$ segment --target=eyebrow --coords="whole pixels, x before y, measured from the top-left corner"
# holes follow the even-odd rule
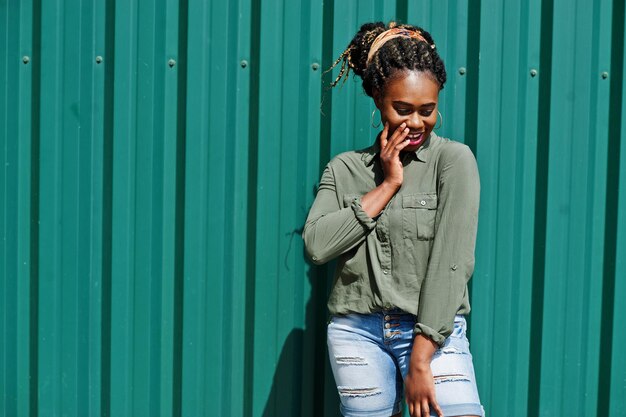
[[[398,100],[391,103],[395,104],[404,105],[408,106],[413,107],[413,104],[411,103],[406,102]],[[436,105],[436,103],[432,102],[423,104],[420,106],[418,107],[435,107]]]

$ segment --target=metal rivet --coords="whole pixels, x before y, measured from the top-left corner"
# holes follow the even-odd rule
[[[175,66],[176,65],[176,61],[172,59],[171,58],[168,62],[169,67],[171,68]]]
[[[317,71],[319,68],[319,64],[317,63],[313,63],[311,66],[311,67],[313,71]]]
[[[609,73],[605,71],[604,73],[603,71],[601,75],[602,79],[607,79],[609,75]]]
[[[426,205],[426,201],[425,200],[421,200],[420,203],[420,205],[425,206]]]
[[[460,67],[458,71],[460,75],[464,75],[466,72],[466,68],[464,67]]]
[[[242,60],[240,63],[240,65],[242,68],[246,68],[248,66],[248,62],[246,60]]]
[[[96,56],[95,61],[98,64],[102,63],[103,59],[101,56]]]
[[[531,69],[530,72],[531,77],[535,77],[537,74],[538,73],[536,69]]]
[[[384,274],[388,274],[388,270],[384,270],[383,272]]]
[[[22,60],[24,64],[28,64],[30,60],[31,59],[27,56],[23,56]]]
[[[453,264],[451,267],[452,270],[455,271],[459,268],[458,267],[456,264]]]

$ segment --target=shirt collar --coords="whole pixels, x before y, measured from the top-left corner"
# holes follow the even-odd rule
[[[427,162],[430,151],[430,146],[433,140],[437,137],[435,133],[432,132],[422,146],[415,151],[410,152],[411,158],[418,160],[422,162]],[[380,150],[380,145],[379,136],[377,136],[375,141],[373,145],[367,148],[363,152],[361,158],[365,165],[367,166],[371,165],[379,154]]]

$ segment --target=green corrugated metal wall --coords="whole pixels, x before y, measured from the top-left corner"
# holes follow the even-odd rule
[[[325,301],[332,265],[314,268],[305,259],[300,233],[323,165],[338,152],[368,145],[377,133],[369,127],[372,106],[355,79],[332,91],[321,85],[337,73],[322,75],[363,21],[400,19],[429,28],[443,53],[450,77],[440,100],[445,123],[440,133],[469,144],[476,153],[483,182],[476,270],[472,283],[470,335],[481,397],[490,416],[626,416],[626,337],[619,318],[626,316],[626,88],[624,81],[624,0],[435,1],[173,0],[0,0],[0,362],[0,416],[336,416],[338,400],[325,355]]]

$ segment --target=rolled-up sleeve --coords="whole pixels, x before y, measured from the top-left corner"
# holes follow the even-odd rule
[[[331,164],[328,164],[323,172],[316,197],[305,224],[303,232],[303,237],[307,253],[313,262],[317,264],[322,264],[351,249],[363,241],[366,237],[376,226],[376,221],[367,215],[361,207],[361,197],[353,197],[349,207],[343,207],[340,203],[336,188],[335,176]]]
[[[442,346],[453,329],[454,317],[466,294],[467,283],[474,271],[474,256],[477,227],[480,187],[479,177],[475,158],[470,149],[463,144],[458,144],[442,158],[439,168],[439,188],[435,235],[426,273],[421,289],[417,318],[417,322],[414,329],[414,334],[423,334]]]

